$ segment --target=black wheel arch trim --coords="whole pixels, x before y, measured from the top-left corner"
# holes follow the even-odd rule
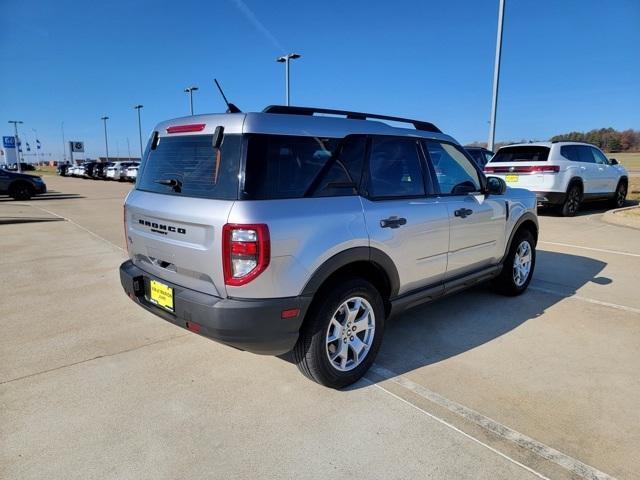
[[[313,295],[331,275],[341,268],[353,263],[360,262],[368,262],[374,264],[384,272],[389,280],[390,292],[391,297],[395,296],[399,289],[400,283],[398,271],[392,259],[385,253],[374,247],[363,247],[350,248],[334,255],[327,260],[319,267],[315,271],[307,282],[300,295],[304,296],[309,295]]]
[[[536,231],[534,235],[537,244],[539,230],[539,226],[538,221],[536,215],[530,212],[525,212],[517,221],[512,229],[506,246],[505,251],[500,263],[503,263],[511,248],[514,237],[516,233],[519,229],[525,222],[530,221],[535,225]]]

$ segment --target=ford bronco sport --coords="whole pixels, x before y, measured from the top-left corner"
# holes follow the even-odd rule
[[[272,106],[259,113],[233,113],[190,116],[159,123],[150,138],[135,186],[124,202],[124,226],[129,259],[120,266],[121,286],[137,304],[170,322],[233,347],[260,354],[279,355],[288,352],[306,376],[326,386],[339,388],[357,381],[373,363],[381,343],[386,320],[412,307],[490,279],[501,294],[518,295],[528,287],[535,265],[538,230],[535,194],[523,189],[507,189],[503,179],[485,176],[455,140],[427,122],[355,112],[299,107]],[[405,123],[411,128],[392,126],[384,122]]]

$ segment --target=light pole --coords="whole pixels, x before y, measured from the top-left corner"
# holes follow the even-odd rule
[[[194,115],[193,100],[193,92],[198,90],[198,86],[191,86],[184,89],[184,93],[189,93],[190,99],[190,112],[192,116]]]
[[[61,122],[62,139],[63,143],[63,161],[66,165],[66,145],[64,129],[64,122]]]
[[[286,105],[289,106],[290,104],[290,65],[289,67],[290,60],[296,59],[302,56],[296,53],[295,53],[292,53],[279,57],[275,60],[279,63],[285,63],[285,95]]]
[[[39,160],[38,151],[38,146],[39,142],[37,130],[32,128],[32,130],[35,134],[35,139],[36,141],[34,146],[35,148],[36,164],[37,164]]]
[[[139,131],[140,152],[140,160],[142,160],[143,153],[142,146],[141,124],[141,114],[140,110],[144,107],[140,104],[133,107],[133,108],[137,110],[138,121]]]
[[[109,118],[108,116],[104,116],[100,118],[102,119],[104,123],[104,133],[105,139],[106,159],[107,164],[109,161],[108,142],[107,131],[107,121]]]
[[[23,121],[16,121],[10,120],[12,121],[8,121],[8,123],[12,123],[14,126],[15,135],[14,137],[16,153],[17,163],[17,171],[21,173],[21,165],[20,150],[19,143],[18,128],[18,124],[23,124]]]
[[[499,81],[501,57],[503,30],[504,11],[505,5],[505,0],[499,0],[498,26],[496,43],[496,47],[494,67],[493,85],[492,104],[490,123],[490,130],[487,148],[492,152],[494,148],[495,136],[495,128],[497,108]]]

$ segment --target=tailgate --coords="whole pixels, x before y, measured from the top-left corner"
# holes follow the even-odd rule
[[[129,254],[134,264],[145,271],[169,282],[204,293],[222,297],[226,296],[223,272],[221,249],[221,232],[234,202],[227,200],[199,199],[177,196],[170,196],[141,191],[133,190],[127,198],[126,207],[126,227],[129,245]]]

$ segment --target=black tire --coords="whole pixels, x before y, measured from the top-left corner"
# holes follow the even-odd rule
[[[565,200],[561,207],[561,214],[566,217],[570,217],[575,216],[579,208],[581,200],[582,194],[582,190],[579,185],[574,183],[575,184],[570,185],[567,191],[566,195]]]
[[[610,203],[613,208],[621,208],[625,205],[626,201],[626,197],[628,192],[628,186],[626,181],[622,180],[617,184],[616,190],[612,199]]]
[[[383,301],[379,292],[370,282],[360,278],[351,278],[333,284],[329,288],[319,291],[308,313],[301,331],[299,339],[293,350],[293,359],[300,371],[308,378],[322,385],[336,389],[345,387],[359,380],[366,372],[374,361],[379,349],[384,332],[385,312]],[[370,345],[360,363],[349,371],[342,371],[335,367],[329,358],[329,347],[327,343],[327,337],[331,320],[341,306],[348,300],[355,297],[360,297],[366,300],[373,310],[375,327]],[[354,350],[349,347],[345,347],[348,353],[354,354]],[[339,338],[336,345],[341,346]]]
[[[28,200],[35,194],[35,190],[32,185],[24,181],[20,181],[13,184],[10,188],[10,196],[16,200]]]
[[[524,292],[527,288],[532,278],[535,267],[536,256],[535,239],[531,232],[526,229],[521,229],[515,234],[508,253],[503,263],[503,268],[499,276],[494,279],[493,284],[494,288],[498,293],[509,296],[517,296]],[[529,244],[531,255],[531,260],[528,275],[523,283],[516,281],[516,273],[515,258],[518,250],[524,241]]]

